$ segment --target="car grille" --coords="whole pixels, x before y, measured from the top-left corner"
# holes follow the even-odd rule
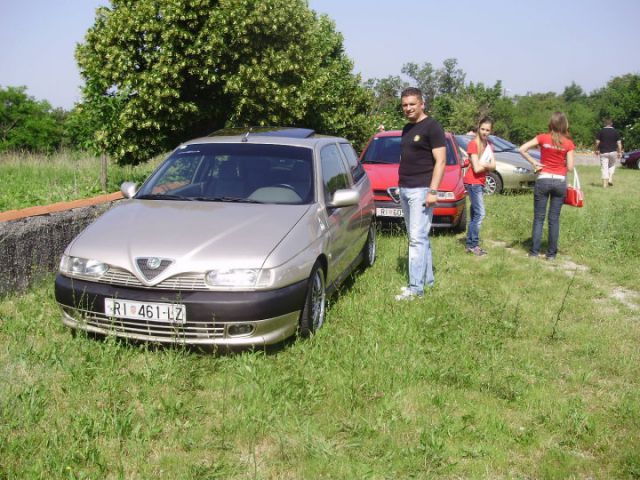
[[[140,339],[179,343],[192,341],[194,342],[220,338],[224,338],[224,332],[225,328],[223,324],[212,322],[195,322],[189,321],[184,324],[174,324],[167,322],[136,319],[125,319],[108,317],[100,313],[84,311],[67,307],[63,307],[68,315],[76,319],[81,327],[92,327],[105,333],[125,337]]]
[[[374,190],[374,196],[379,197],[384,197],[390,200],[392,200],[387,191],[385,190]]]
[[[209,291],[210,289],[205,283],[203,274],[184,274],[171,277],[158,284],[151,287],[144,285],[132,274],[126,270],[118,268],[111,267],[106,274],[99,279],[99,283],[140,288],[147,288],[171,290],[205,290]]]

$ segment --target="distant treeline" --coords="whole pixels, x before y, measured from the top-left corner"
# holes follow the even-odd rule
[[[465,83],[465,73],[455,67],[455,61],[445,61],[445,68],[429,72],[429,63],[419,67],[414,64],[406,64],[402,72],[414,81],[406,81],[398,76],[369,80],[362,85],[370,102],[369,134],[381,123],[388,129],[400,127],[405,123],[401,113],[399,95],[404,86],[415,85],[421,87],[426,94],[429,110],[447,129],[457,133],[463,133],[474,127],[480,117],[487,115],[494,117],[496,133],[516,143],[522,143],[545,129],[551,112],[558,110],[567,112],[570,122],[570,129],[576,143],[583,148],[591,148],[597,131],[606,117],[612,118],[616,127],[622,132],[625,149],[640,148],[640,75],[630,74],[614,78],[604,87],[587,95],[578,84],[568,85],[560,95],[552,92],[509,96],[500,82],[489,88],[480,83]],[[51,153],[62,149],[83,150],[94,149],[97,129],[83,119],[83,104],[78,104],[70,111],[52,107],[47,101],[35,99],[28,95],[25,87],[0,87],[0,151],[27,151],[37,153]],[[367,137],[363,136],[352,139],[359,147]]]

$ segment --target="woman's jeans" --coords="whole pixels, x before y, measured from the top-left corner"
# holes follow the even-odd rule
[[[547,203],[549,203],[548,218],[548,242],[547,257],[552,258],[556,257],[560,226],[559,222],[560,212],[563,205],[566,192],[566,179],[536,179],[534,191],[534,215],[532,237],[532,247],[530,253],[536,256],[539,252],[541,243],[544,222],[547,209]]]
[[[432,222],[433,208],[424,206],[428,190],[427,188],[400,188],[400,201],[402,206],[409,242],[408,260],[409,288],[413,294],[423,295],[425,285],[431,287],[434,283],[434,278],[432,262],[432,254],[430,245],[429,234]]]
[[[468,226],[466,244],[466,248],[474,248],[478,246],[480,241],[479,234],[481,225],[486,213],[484,203],[484,186],[479,184],[465,184],[465,188],[468,194],[471,206],[471,218]]]

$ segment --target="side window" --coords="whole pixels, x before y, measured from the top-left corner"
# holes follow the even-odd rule
[[[324,147],[320,152],[324,191],[326,200],[331,199],[336,190],[350,188],[347,171],[336,145],[332,144]]]
[[[340,147],[346,159],[353,178],[356,183],[365,175],[365,171],[359,161],[356,153],[351,145],[347,143],[341,143]]]

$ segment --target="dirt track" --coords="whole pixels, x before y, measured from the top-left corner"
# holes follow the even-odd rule
[[[591,153],[576,153],[575,158],[575,163],[578,165],[599,165],[599,159],[595,154]]]

